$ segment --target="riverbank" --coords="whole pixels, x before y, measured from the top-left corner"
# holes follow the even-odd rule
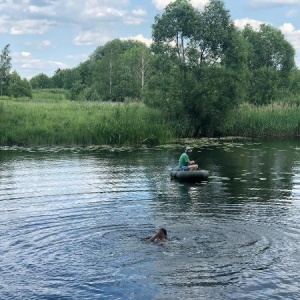
[[[107,103],[77,102],[73,102],[65,100],[52,102],[30,101],[28,100],[24,101],[8,99],[9,100],[0,100],[0,145],[17,145],[21,146],[42,145],[52,146],[57,145],[64,145],[66,146],[77,145],[85,146],[90,145],[139,145],[144,143],[149,144],[163,144],[173,138],[171,128],[164,122],[163,117],[160,111],[148,108],[144,105],[139,103],[125,103],[121,104]]]
[[[300,136],[300,107],[299,103],[294,103],[276,102],[271,104],[263,106],[257,106],[244,103],[239,107],[231,112],[225,120],[222,130],[222,134],[225,136],[235,136],[258,137],[262,138],[271,137],[289,137]]]
[[[162,111],[146,107],[144,104],[135,102],[126,103],[90,102],[77,102],[65,100],[62,95],[56,94],[50,99],[39,98],[27,99],[16,99],[0,98],[0,146],[13,146],[34,147],[38,146],[87,147],[95,145],[108,145],[113,147],[134,146],[150,146],[171,144],[175,142],[181,145],[182,137],[178,135],[179,122],[175,120],[167,122],[164,118]],[[300,135],[300,106],[296,104],[276,103],[266,106],[258,107],[245,103],[231,112],[224,120],[219,137],[225,138],[235,136],[264,138],[269,137],[292,137]]]

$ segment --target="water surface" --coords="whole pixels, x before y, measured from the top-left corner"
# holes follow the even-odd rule
[[[297,299],[300,295],[299,255],[300,229],[300,144],[297,139],[260,142],[247,141],[232,143],[217,143],[203,147],[196,147],[191,155],[201,167],[210,171],[210,179],[208,183],[183,184],[170,180],[168,169],[176,164],[183,148],[160,148],[119,151],[110,149],[72,149],[67,151],[1,148],[0,157],[0,299]],[[171,241],[165,245],[145,243],[142,239],[152,234],[161,226],[167,228]]]

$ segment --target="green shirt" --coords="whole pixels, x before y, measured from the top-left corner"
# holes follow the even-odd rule
[[[190,165],[189,164],[189,160],[190,162],[188,155],[185,153],[184,153],[180,156],[179,161],[179,167],[186,166]]]

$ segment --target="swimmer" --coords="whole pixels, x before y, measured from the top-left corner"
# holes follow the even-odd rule
[[[168,241],[167,232],[165,228],[160,228],[156,234],[150,238],[149,239],[150,242],[161,241],[159,242],[164,242]]]

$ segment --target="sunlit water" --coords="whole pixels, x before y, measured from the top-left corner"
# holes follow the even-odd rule
[[[167,149],[149,149],[114,151],[107,149],[88,151],[77,149],[66,151],[35,151],[1,148],[0,158],[0,299],[300,299],[300,142],[296,140],[278,142],[219,144],[194,149],[191,158],[197,159],[201,167],[210,171],[209,183],[183,184],[170,180],[168,169],[175,164],[183,148]],[[147,243],[142,238],[152,235],[162,225],[168,230],[170,241],[164,245]]]

